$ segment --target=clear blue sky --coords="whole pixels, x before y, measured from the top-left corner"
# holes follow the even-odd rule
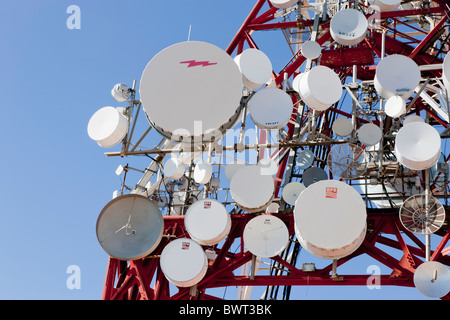
[[[138,81],[147,62],[162,49],[172,44],[187,40],[189,25],[192,25],[191,39],[209,42],[225,49],[254,5],[254,0],[228,0],[224,1],[198,0],[151,1],[81,0],[17,0],[3,2],[0,14],[0,33],[2,41],[0,52],[0,86],[1,90],[0,161],[0,214],[2,231],[0,235],[0,299],[100,299],[105,275],[108,257],[96,241],[95,226],[97,218],[104,205],[111,199],[113,191],[119,188],[121,182],[114,172],[119,164],[135,163],[134,159],[107,158],[101,148],[88,137],[86,129],[91,115],[98,109],[106,105],[120,106],[109,94],[114,83]],[[348,287],[302,287],[293,289],[293,299],[420,299],[424,298],[416,289],[384,287],[379,290]],[[81,12],[81,30],[69,30],[66,25],[68,5],[79,5]],[[69,265],[78,265],[81,271],[81,289],[69,290],[66,285],[67,276],[66,270]],[[354,267],[364,271],[372,262],[364,261]],[[287,62],[273,57],[274,65]],[[273,38],[273,32],[260,35]],[[306,263],[310,257],[304,256]]]

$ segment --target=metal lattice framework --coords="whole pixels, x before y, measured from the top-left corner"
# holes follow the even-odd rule
[[[282,131],[280,143],[272,145],[262,143],[258,146],[279,148],[282,155],[275,181],[277,199],[282,183],[301,179],[301,172],[295,165],[296,152],[307,146],[313,151],[320,167],[326,168],[326,160],[332,146],[349,140],[332,140],[332,124],[337,115],[351,118],[354,123],[361,124],[371,121],[381,126],[384,132],[384,149],[377,153],[383,160],[382,165],[368,166],[365,179],[370,179],[370,172],[377,172],[380,183],[392,179],[404,180],[407,175],[392,158],[392,129],[397,123],[379,111],[376,106],[379,100],[370,84],[373,80],[377,61],[387,54],[401,54],[412,58],[421,68],[423,81],[419,92],[408,102],[408,113],[425,114],[430,124],[440,127],[442,140],[448,138],[448,112],[439,107],[439,101],[435,90],[442,75],[442,61],[449,48],[449,7],[446,1],[403,1],[403,10],[372,13],[365,3],[332,1],[310,5],[308,1],[301,1],[294,7],[283,10],[273,7],[269,0],[258,0],[226,50],[230,55],[241,53],[246,47],[259,49],[256,39],[259,31],[277,30],[283,34],[290,50],[290,58],[279,72],[273,72],[273,80],[278,87],[284,87],[298,107],[286,129]],[[290,286],[366,286],[370,276],[366,274],[352,274],[338,275],[336,270],[351,260],[366,254],[376,262],[387,267],[391,271],[380,276],[380,285],[414,287],[413,278],[415,269],[426,259],[450,266],[450,249],[447,244],[450,237],[449,218],[434,235],[437,246],[432,250],[427,241],[405,229],[399,219],[398,207],[367,209],[367,234],[361,246],[354,253],[319,269],[305,270],[297,264],[301,248],[295,236],[292,208],[283,203],[277,213],[262,213],[275,215],[286,223],[290,236],[289,245],[283,253],[269,259],[270,271],[266,276],[255,273],[256,259],[250,252],[243,249],[243,231],[246,224],[254,215],[237,211],[231,212],[232,227],[225,241],[209,248],[217,256],[210,260],[206,276],[193,288],[174,288],[165,277],[159,266],[159,255],[166,244],[173,239],[188,236],[182,215],[164,215],[164,238],[151,256],[133,261],[121,261],[110,257],[108,264],[102,298],[106,300],[141,299],[155,300],[170,299],[221,299],[208,293],[206,289],[234,286],[260,286],[267,287],[264,299],[290,299]],[[315,39],[323,48],[319,63],[334,69],[344,83],[347,78],[353,79],[346,87],[353,109],[345,110],[340,102],[323,112],[315,114],[303,105],[295,91],[290,88],[286,79],[291,79],[311,63],[299,51],[302,37]],[[371,29],[363,42],[353,47],[341,47],[334,44],[330,32],[330,18],[340,7],[358,5],[377,26]],[[150,129],[130,148],[134,125],[120,152],[109,152],[108,156],[153,155],[153,161],[135,188],[142,188],[158,168],[159,164],[172,147],[170,143],[162,143],[154,149],[137,149]],[[431,194],[443,201],[447,212],[447,182],[440,183],[437,176],[430,184]],[[399,194],[383,194],[379,197],[406,199],[406,194],[399,189]],[[133,96],[129,108],[139,110],[140,104]],[[239,271],[249,265],[253,267],[249,275]],[[265,142],[265,131],[260,131],[260,142]],[[157,190],[151,188],[145,192],[150,196]],[[222,148],[233,152],[236,146]],[[445,163],[450,158],[447,153]],[[442,299],[450,299],[449,294]]]

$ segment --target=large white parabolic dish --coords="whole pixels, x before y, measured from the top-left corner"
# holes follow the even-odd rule
[[[287,246],[289,239],[289,232],[284,222],[277,217],[272,215],[262,214],[251,219],[246,225],[243,232],[244,243],[246,247],[253,255],[264,258],[269,258],[280,254]]]
[[[342,85],[338,75],[331,69],[325,66],[315,66],[301,77],[299,83],[299,93],[304,103],[315,110],[322,111],[327,109],[341,98],[342,92]]]
[[[141,79],[139,92],[144,110],[151,124],[161,134],[175,141],[189,141],[193,138],[211,141],[213,137],[219,137],[236,122],[239,115],[243,87],[241,72],[231,56],[216,46],[208,43],[196,41],[188,41],[175,44],[163,50],[153,57],[144,69]]]
[[[394,54],[384,58],[377,64],[374,80],[374,86],[376,90],[385,100],[395,95],[400,95],[405,101],[413,94],[414,90],[419,84],[421,75],[419,68],[415,61],[406,56],[398,54]]]
[[[263,85],[270,81],[272,74],[272,65],[270,60],[265,53],[257,49],[251,48],[245,50],[240,54],[235,57],[234,60],[238,66],[242,74],[242,79],[244,87],[250,90],[255,90],[259,89]]]
[[[164,247],[160,257],[160,263],[161,269],[167,279],[172,283],[180,287],[190,287],[200,282],[206,274],[208,266],[207,257],[202,247],[192,239],[184,238],[180,238],[172,241]]]
[[[250,165],[239,169],[232,177],[230,184],[230,193],[235,202],[243,209],[249,212],[254,212],[265,209],[266,206],[269,205],[273,197],[274,189],[274,182],[272,176],[261,174],[261,168],[256,165]]]
[[[302,247],[315,256],[327,259],[337,259],[348,255],[355,251],[360,245],[364,239],[366,231],[366,206],[360,194],[353,188],[346,183],[335,180],[324,180],[313,184],[306,188],[297,199],[294,210],[294,217],[296,233]]]
[[[332,18],[330,24],[330,32],[333,39],[338,43],[343,45],[350,46],[356,45],[362,41],[365,38],[368,26],[368,22],[364,14],[357,10],[353,9],[344,9],[337,12]]]
[[[288,123],[293,111],[293,103],[291,97],[283,90],[276,88],[267,87],[260,90],[253,95],[249,101],[248,104],[250,114],[253,121],[260,129],[274,130],[281,129]]]
[[[407,168],[414,170],[424,170],[433,166],[439,159],[441,152],[441,142],[440,135],[436,129],[427,123],[421,122],[412,122],[401,128],[398,132],[395,139],[395,154],[399,162]]]
[[[106,106],[96,111],[92,116],[89,121],[87,129],[89,137],[93,140],[97,142],[97,144],[104,148],[109,148],[114,146],[121,142],[127,133],[128,131],[128,118],[116,108],[110,106]]]
[[[96,228],[97,238],[102,248],[112,257],[121,260],[133,260],[142,258],[148,255],[157,247],[160,242],[162,237],[164,224],[162,214],[156,205],[147,198],[141,195],[133,194],[127,194],[115,198],[106,205],[102,210],[97,220]]]
[[[225,238],[230,230],[231,226],[231,219],[228,212],[223,204],[216,200],[207,198],[197,201],[191,205],[189,207],[185,215],[184,221],[186,229],[193,240],[202,245],[215,245]]]

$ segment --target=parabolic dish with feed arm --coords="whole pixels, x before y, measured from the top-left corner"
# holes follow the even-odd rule
[[[308,149],[304,149],[298,154],[296,160],[296,164],[299,169],[306,169],[310,167],[313,163],[315,159],[314,153],[310,150]]]
[[[450,292],[450,270],[443,264],[439,262],[435,261],[428,261],[423,263],[415,270],[414,277],[414,283],[417,289],[424,295],[431,298],[440,298],[446,295]]]
[[[427,197],[423,194],[417,194],[419,195],[414,195],[405,200],[399,211],[399,217],[402,224],[406,229],[413,233],[418,234],[425,235],[434,233],[442,227],[445,221],[446,215],[445,209],[438,199],[430,195]]]
[[[346,180],[355,179],[361,176],[366,172],[367,166],[367,159],[366,155],[365,150],[357,145],[348,143],[346,144],[339,144],[334,146],[330,151],[328,155],[327,164],[331,172],[336,176]]]
[[[231,56],[221,49],[209,43],[197,41],[190,41],[175,44],[163,50],[150,60],[144,70],[141,78],[139,91],[144,111],[153,127],[162,135],[174,141],[209,141],[220,136],[237,121],[241,109],[240,104],[243,86],[241,72]]]
[[[299,182],[294,181],[285,185],[282,192],[282,197],[285,202],[290,205],[295,205],[295,203],[297,199],[300,195],[306,188],[303,184]]]
[[[254,255],[263,258],[267,258],[275,256],[281,253],[287,246],[289,238],[289,233],[286,224],[279,218],[272,215],[262,214],[251,219],[246,225],[244,229],[243,235],[245,247]]]
[[[302,180],[303,178],[303,184],[307,187],[319,181],[326,180],[328,179],[328,175],[327,175],[326,171],[321,168],[317,167],[311,167],[307,169],[303,172]]]
[[[130,194],[117,197],[108,203],[101,212],[98,218],[96,228],[97,238],[102,248],[112,257],[121,260],[133,260],[142,258],[148,255],[157,247],[160,242],[162,237],[164,224],[162,214],[156,205],[146,197],[135,194]]]
[[[313,184],[306,188],[297,199],[294,209],[294,217],[296,234],[303,248],[315,256],[327,259],[337,259],[348,255],[355,251],[360,245],[364,239],[366,232],[366,206],[360,194],[353,188],[346,183],[335,180],[324,180]]]

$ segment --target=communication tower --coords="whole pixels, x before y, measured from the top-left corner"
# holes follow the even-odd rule
[[[213,288],[238,287],[237,299],[250,299],[253,287],[265,288],[259,299],[290,300],[292,286],[366,286],[370,277],[365,269],[355,274],[340,273],[350,261],[366,256],[389,271],[380,275],[380,286],[414,287],[430,298],[450,299],[450,263],[448,198],[449,152],[446,147],[449,131],[450,53],[449,28],[450,8],[446,1],[436,0],[407,1],[395,0],[326,1],[256,0],[253,8],[226,49],[199,40],[173,44],[150,59],[139,82],[116,84],[111,95],[125,107],[103,107],[94,113],[88,124],[88,135],[103,148],[118,148],[105,154],[109,157],[148,156],[147,168],[121,167],[115,172],[123,177],[123,184],[99,214],[96,231],[99,243],[109,256],[102,299],[221,299]],[[256,34],[274,30],[285,44],[285,54],[280,49]],[[315,264],[301,259],[303,250],[317,258]],[[287,60],[281,67],[275,64],[274,52]]]

